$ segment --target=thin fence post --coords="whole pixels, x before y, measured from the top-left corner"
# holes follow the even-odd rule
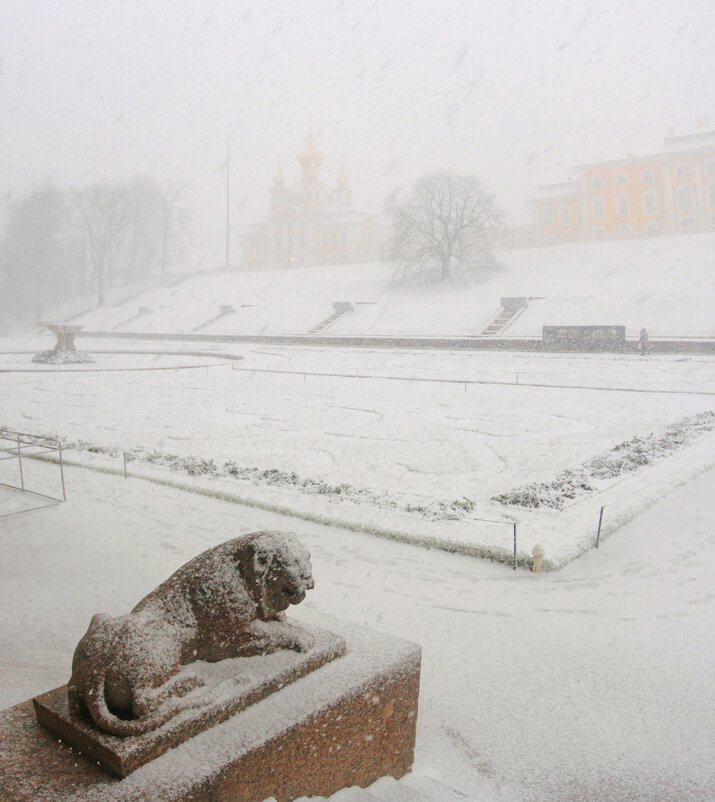
[[[514,521],[513,528],[513,569],[516,570],[517,568],[517,525]]]
[[[61,478],[63,498],[63,502],[67,500],[63,467],[62,450],[62,445],[61,441],[58,441],[58,445],[59,463]]]
[[[22,464],[21,449],[20,434],[17,434],[17,450],[19,467],[21,482],[21,488],[24,493],[24,489],[25,490],[23,469]]]
[[[126,452],[122,450],[123,459],[124,477],[126,480],[127,476],[127,463]]]
[[[600,511],[598,527],[595,548],[598,549],[599,545],[600,535],[603,517],[604,507],[605,506],[601,506]]]
[[[519,385],[519,374],[517,371],[516,376],[516,384]]]

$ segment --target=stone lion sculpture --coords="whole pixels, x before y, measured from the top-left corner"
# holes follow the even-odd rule
[[[177,676],[181,667],[197,660],[216,661],[228,658],[270,653],[282,648],[305,652],[314,645],[311,634],[285,619],[284,609],[303,600],[307,590],[314,588],[309,553],[294,537],[273,532],[257,532],[228,541],[195,557],[139,602],[129,614],[121,616],[95,615],[74,653],[68,697],[72,715],[88,715],[101,730],[119,736],[137,735],[155,729],[183,710],[201,703],[182,698],[204,682],[188,670]]]

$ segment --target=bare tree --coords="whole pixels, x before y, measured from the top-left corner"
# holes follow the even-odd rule
[[[392,231],[389,247],[389,257],[401,267],[401,281],[413,275],[431,275],[445,281],[458,273],[465,275],[478,275],[496,267],[492,251],[493,236],[500,226],[501,218],[493,199],[477,178],[444,173],[424,177],[417,182],[408,198],[401,202],[394,202],[387,208],[392,221]]]
[[[161,276],[161,284],[165,284],[167,269],[170,255],[179,247],[182,240],[191,242],[190,225],[190,214],[185,204],[185,186],[170,180],[165,182],[161,190],[159,201],[160,238],[159,261]]]
[[[128,220],[123,251],[120,263],[124,281],[128,287],[139,277],[146,277],[156,266],[161,240],[162,197],[160,188],[156,180],[151,176],[139,175],[126,183]]]
[[[84,235],[93,274],[96,280],[98,306],[104,304],[106,289],[111,282],[113,268],[124,243],[125,233],[131,219],[130,212],[130,200],[126,187],[118,183],[98,183],[90,187],[79,191],[74,195],[74,207],[77,217],[77,223]]]

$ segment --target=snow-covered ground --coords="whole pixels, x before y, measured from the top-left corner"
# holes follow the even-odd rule
[[[0,427],[65,439],[69,503],[0,519],[4,548],[0,574],[2,674],[0,700],[4,707],[66,681],[74,646],[94,612],[122,613],[185,560],[214,544],[257,527],[295,531],[312,550],[318,586],[305,604],[422,643],[424,660],[416,767],[485,802],[626,802],[700,802],[713,796],[713,607],[709,573],[715,553],[714,433],[705,431],[695,442],[634,472],[613,477],[558,510],[502,506],[493,496],[550,479],[636,437],[660,433],[677,421],[715,409],[713,357],[505,353],[265,346],[241,344],[186,347],[132,342],[133,355],[125,342],[78,340],[97,360],[85,370],[32,365],[31,354],[52,346],[48,334],[0,341]],[[218,314],[218,304],[233,304],[237,311],[202,330],[208,333],[305,332],[325,318],[336,300],[355,302],[357,310],[331,327],[330,333],[479,333],[506,295],[539,296],[507,333],[537,337],[548,323],[623,323],[632,337],[645,325],[653,336],[712,336],[714,235],[505,252],[505,271],[472,288],[394,290],[384,265],[196,278],[84,316],[87,327],[132,331],[190,331]],[[59,493],[57,466],[26,460],[24,480],[41,492]],[[516,522],[520,569],[418,546],[414,542],[510,559]],[[525,570],[535,542],[545,546],[548,567],[562,570],[536,575]],[[17,481],[17,464],[0,461],[0,481]],[[0,511],[17,511],[16,496],[2,493]],[[593,549],[600,509],[605,506],[601,546]],[[129,452],[129,479],[122,478],[122,451]],[[140,304],[154,310],[130,322]]]
[[[496,255],[503,269],[476,284],[395,288],[393,266],[385,263],[258,272],[244,272],[191,278],[172,287],[152,289],[120,305],[89,311],[72,320],[93,330],[116,330],[124,332],[191,332],[199,326],[204,334],[306,334],[332,314],[334,301],[347,301],[354,305],[353,313],[341,319],[325,331],[335,335],[362,334],[468,335],[481,333],[499,311],[501,296],[532,297],[528,309],[505,330],[506,335],[541,337],[543,325],[604,324],[625,326],[628,337],[637,337],[642,326],[653,336],[715,336],[712,300],[715,289],[715,233],[601,243],[578,244],[500,252]],[[232,305],[236,312],[206,325],[218,315],[220,305]],[[149,312],[138,316],[139,306],[147,307]]]
[[[545,547],[549,564],[556,568],[593,545],[601,505],[608,504],[603,536],[671,488],[713,464],[712,436],[638,472],[600,483],[596,492],[574,500],[562,512],[503,506],[492,498],[531,482],[549,481],[561,470],[574,467],[631,438],[661,431],[682,418],[712,409],[715,379],[711,357],[482,353],[236,346],[245,358],[238,363],[197,356],[201,369],[175,370],[176,362],[167,356],[165,370],[115,370],[117,355],[97,354],[92,370],[2,373],[0,426],[128,451],[137,447],[167,455],[211,461],[229,476],[182,479],[201,483],[206,492],[225,493],[272,508],[388,534],[442,542],[507,558],[513,550],[513,522],[517,521],[519,559],[527,561],[536,542]],[[133,461],[131,472],[179,480],[170,470]],[[29,355],[7,354],[0,361],[9,369],[31,364]],[[162,367],[160,356],[137,357],[137,367]],[[86,460],[86,452],[69,452],[66,458]],[[0,464],[0,477],[13,466]],[[107,460],[120,470],[122,459]]]
[[[191,556],[230,537],[261,528],[275,528],[296,533],[312,551],[316,588],[293,614],[298,618],[316,609],[423,644],[423,666],[415,768],[483,802],[704,802],[715,789],[712,710],[714,705],[712,564],[715,557],[715,474],[712,470],[667,497],[590,553],[556,573],[531,574],[494,563],[398,543],[257,510],[133,478],[126,479],[77,468],[67,468],[68,502],[52,509],[3,519],[0,594],[1,707],[6,707],[67,681],[73,649],[94,612],[123,613]],[[36,479],[49,485],[56,480],[57,466],[32,464]]]

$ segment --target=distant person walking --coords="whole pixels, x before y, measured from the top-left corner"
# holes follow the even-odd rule
[[[648,349],[648,334],[646,329],[642,328],[640,331],[639,340],[639,348],[641,356],[646,356]]]

